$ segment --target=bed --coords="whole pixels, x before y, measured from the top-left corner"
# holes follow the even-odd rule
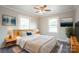
[[[18,45],[22,48],[31,53],[50,53],[53,48],[57,45],[57,41],[54,36],[40,35],[30,35],[28,36],[18,37],[17,40],[17,45]]]

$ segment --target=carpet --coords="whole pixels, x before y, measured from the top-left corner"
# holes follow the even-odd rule
[[[57,46],[55,48],[52,52],[51,50],[51,53],[71,53],[70,50],[70,46],[67,42],[59,41],[58,41],[60,45],[61,46]],[[20,47],[15,45],[15,46],[6,47],[4,48],[0,48],[0,53],[27,53],[29,52],[25,50],[20,48]],[[61,51],[57,51],[59,50],[59,47],[61,47],[60,50]]]
[[[19,53],[23,50],[18,46],[15,46],[11,48],[14,53]]]

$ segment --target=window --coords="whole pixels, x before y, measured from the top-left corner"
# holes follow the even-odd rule
[[[49,32],[57,32],[57,26],[58,18],[53,18],[49,19],[48,28],[49,26]]]
[[[29,29],[29,17],[20,17],[20,26],[19,24],[20,29]]]

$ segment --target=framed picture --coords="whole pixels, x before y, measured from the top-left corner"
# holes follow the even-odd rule
[[[16,26],[16,17],[6,15],[2,15],[2,25],[5,26]]]

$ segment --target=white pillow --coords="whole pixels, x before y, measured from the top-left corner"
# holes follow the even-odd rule
[[[22,31],[21,34],[21,36],[27,36],[26,32],[24,31]]]

